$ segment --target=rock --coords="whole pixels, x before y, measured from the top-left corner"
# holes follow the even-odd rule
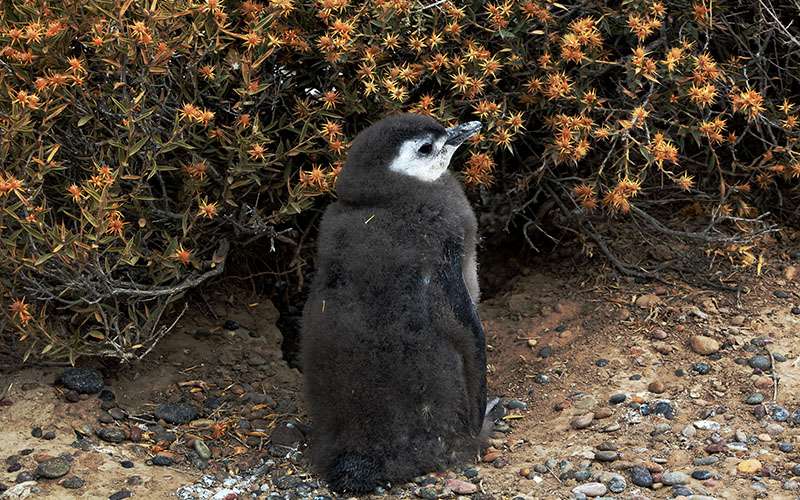
[[[546,358],[550,357],[553,353],[553,351],[552,347],[548,346],[543,346],[538,352],[538,356],[541,358]]]
[[[499,450],[495,449],[489,448],[486,452],[482,458],[482,462],[490,463],[496,460],[501,456],[501,452]]]
[[[594,411],[595,416],[594,417],[596,420],[603,419],[610,417],[613,413],[612,410],[606,407],[602,407]]]
[[[751,357],[748,361],[748,365],[752,368],[757,369],[762,371],[766,371],[770,370],[772,365],[771,360],[768,356],[762,355],[758,355]]]
[[[194,448],[200,458],[204,460],[207,460],[211,458],[211,452],[209,448],[206,444],[202,439],[195,439],[193,445]]]
[[[699,420],[693,422],[694,427],[703,430],[715,432],[719,431],[721,427],[719,423],[711,420]]]
[[[121,490],[109,496],[109,500],[122,500],[126,498],[128,498],[132,496],[132,492],[131,492],[127,490]]]
[[[796,307],[792,307],[791,312],[792,314],[796,315],[800,315],[800,306],[794,306]]]
[[[691,368],[693,372],[694,372],[700,375],[708,374],[710,372],[711,368],[709,364],[701,362],[697,362],[699,363],[694,363]]]
[[[584,495],[588,497],[596,497],[604,495],[609,490],[603,483],[595,482],[591,482],[576,486],[571,490],[573,494],[579,495]]]
[[[745,399],[745,403],[751,405],[755,405],[763,403],[765,397],[763,394],[759,393],[752,393]]]
[[[712,477],[712,473],[710,471],[701,469],[700,470],[696,470],[692,472],[691,477],[697,480],[704,480],[709,479]]]
[[[134,463],[132,461],[128,460],[124,460],[120,462],[120,465],[124,468],[132,468],[134,467]]]
[[[670,402],[665,400],[663,401],[659,401],[652,405],[650,412],[655,415],[661,415],[668,420],[672,420],[675,416],[675,412],[674,408]]]
[[[648,391],[656,394],[660,394],[664,392],[665,392],[666,389],[664,384],[660,381],[652,381],[648,386]]]
[[[223,327],[226,330],[231,331],[235,331],[239,329],[240,325],[237,321],[229,319],[224,322]]]
[[[590,426],[594,418],[594,413],[590,412],[585,414],[577,416],[571,419],[570,424],[574,429],[582,429],[586,428]]]
[[[780,451],[784,453],[791,453],[793,452],[795,448],[793,444],[788,442],[780,442],[778,446],[779,451]]]
[[[31,436],[35,438],[41,438],[43,433],[42,428],[37,426],[38,427],[34,427],[31,431]]]
[[[634,485],[642,487],[650,488],[653,484],[653,479],[651,474],[649,470],[642,466],[635,466],[628,470],[632,481]]]
[[[784,490],[791,491],[799,491],[800,489],[800,481],[794,480],[788,480],[783,482],[782,487]]]
[[[682,485],[688,483],[690,478],[688,474],[681,472],[663,472],[661,479],[661,483],[668,486],[678,485]]]
[[[85,485],[85,480],[77,476],[72,476],[63,480],[59,483],[63,487],[69,489],[79,489]]]
[[[595,360],[594,364],[597,366],[602,368],[603,367],[607,366],[609,364],[609,360],[604,358],[600,358],[596,360]]]
[[[701,335],[697,335],[690,338],[690,344],[693,351],[698,354],[707,355],[717,352],[720,348],[719,342],[712,338]]]
[[[681,433],[684,437],[689,438],[691,438],[695,436],[697,432],[694,426],[690,425],[686,425],[682,430]]]
[[[60,382],[69,389],[81,394],[91,394],[100,392],[104,386],[103,377],[97,370],[89,368],[67,368],[59,377]]]
[[[448,479],[445,484],[445,487],[450,490],[454,493],[461,495],[470,495],[478,491],[478,485],[465,481],[457,479]]]
[[[621,404],[622,403],[627,399],[627,395],[623,393],[619,393],[612,395],[609,400],[609,403],[613,405]]]
[[[616,493],[620,493],[627,488],[627,484],[622,476],[616,475],[612,477],[608,483],[608,487],[611,492]]]
[[[657,329],[652,332],[652,337],[657,340],[662,340],[667,339],[668,335],[665,331],[660,329]]]
[[[607,450],[609,451],[600,450],[595,452],[595,460],[603,462],[611,462],[617,460],[619,457],[619,453],[616,451]]]
[[[788,420],[790,416],[789,412],[783,407],[779,405],[775,405],[777,406],[772,407],[770,414],[772,419],[779,422],[784,422]]]
[[[56,435],[54,431],[47,431],[43,433],[42,438],[42,439],[47,440],[54,440],[56,436]]]
[[[154,456],[151,460],[152,465],[161,466],[168,466],[173,464],[173,459],[168,456],[160,454]]]
[[[68,461],[60,457],[56,457],[45,461],[38,465],[36,471],[36,476],[48,479],[54,479],[59,478],[65,475],[69,472],[71,465]]]
[[[126,435],[121,429],[112,427],[100,427],[95,432],[98,437],[104,441],[115,443],[121,443],[126,439]]]
[[[785,291],[781,290],[777,290],[773,292],[773,296],[780,299],[787,299],[791,297],[791,295]]]
[[[760,461],[756,459],[747,459],[749,460],[744,460],[737,465],[737,470],[742,473],[747,474],[754,474],[760,471],[762,467],[762,465]]]
[[[703,457],[698,457],[693,460],[693,464],[697,466],[704,466],[713,465],[719,462],[719,457],[713,455],[709,456]]]
[[[157,417],[169,423],[178,425],[187,423],[197,418],[197,410],[192,406],[186,403],[180,402],[176,403],[165,403],[158,406],[155,413]]]
[[[641,296],[636,299],[635,303],[639,308],[644,309],[649,309],[657,305],[661,301],[659,297],[653,294],[646,294]]]
[[[774,383],[771,377],[765,376],[759,376],[755,378],[753,384],[755,388],[762,390],[767,390],[772,388]]]
[[[290,447],[296,447],[305,440],[305,436],[295,424],[291,422],[282,422],[274,429],[271,435],[271,442],[276,445]]]
[[[513,399],[506,402],[505,406],[509,409],[527,410],[529,408],[528,407],[527,403],[521,401],[516,399]]]
[[[415,495],[420,498],[427,500],[435,500],[439,497],[435,489],[430,487],[423,487],[415,490]]]
[[[123,420],[127,417],[124,411],[119,408],[111,408],[108,412],[111,417],[115,420]]]
[[[34,474],[28,471],[21,471],[15,478],[15,483],[18,484],[24,483],[26,482],[33,481],[36,479]]]

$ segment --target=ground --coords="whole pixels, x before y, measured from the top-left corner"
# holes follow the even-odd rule
[[[747,284],[739,293],[694,287],[676,282],[642,282],[618,276],[598,260],[535,261],[515,273],[495,295],[482,302],[481,314],[488,338],[490,393],[503,397],[504,414],[481,461],[465,468],[419,478],[413,484],[395,485],[375,496],[409,498],[567,498],[600,495],[619,498],[667,498],[694,494],[717,498],[800,498],[800,324],[800,252],[790,248],[777,254],[759,277],[754,269],[740,271]],[[171,498],[321,498],[334,496],[309,471],[303,452],[305,424],[300,373],[282,360],[281,335],[275,324],[278,314],[270,302],[242,290],[219,287],[143,362],[122,367],[88,360],[79,366],[98,369],[106,386],[104,393],[79,396],[56,381],[64,368],[34,366],[2,374],[0,396],[0,484],[9,489],[2,498]],[[14,483],[20,475],[58,457],[69,471],[60,478]],[[186,423],[165,423],[176,408],[195,410]],[[121,444],[99,439],[97,429],[120,429]],[[157,407],[163,403],[182,403],[180,407]]]

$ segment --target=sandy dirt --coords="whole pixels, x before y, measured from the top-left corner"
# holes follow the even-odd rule
[[[688,492],[657,482],[662,472],[710,471],[710,479],[689,479],[685,485],[693,494],[719,498],[800,499],[800,491],[792,490],[793,467],[800,462],[800,420],[792,426],[790,413],[800,409],[800,315],[791,311],[800,305],[800,262],[784,259],[740,294],[695,288],[680,284],[641,283],[612,275],[607,268],[576,262],[522,269],[502,292],[482,303],[481,314],[489,345],[490,392],[503,397],[507,411],[494,434],[491,447],[477,466],[477,477],[459,470],[436,474],[407,485],[396,485],[379,496],[406,498],[455,497],[453,479],[478,486],[461,494],[480,500],[492,498],[571,498],[573,488],[596,480],[608,487],[616,473],[626,481],[624,491],[604,495],[616,498],[671,498]],[[96,394],[68,403],[66,389],[55,382],[62,368],[28,368],[3,374],[1,388],[12,386],[0,405],[0,483],[11,489],[20,471],[7,472],[11,456],[27,471],[34,470],[37,462],[66,453],[73,462],[67,477],[78,476],[86,482],[80,489],[65,489],[62,479],[34,481],[19,495],[5,498],[108,498],[121,491],[138,498],[171,498],[180,490],[180,498],[317,498],[334,496],[309,471],[303,454],[305,421],[301,392],[301,374],[282,360],[276,310],[270,302],[241,290],[220,288],[208,296],[144,362],[122,367],[88,360],[81,365],[97,368],[116,397],[114,404],[125,416],[110,423]],[[153,415],[158,403],[185,402],[198,409],[197,419],[182,426],[167,424]],[[689,341],[696,334],[717,340],[719,351],[709,356],[695,353]],[[656,487],[640,487],[632,483],[630,471],[636,464],[650,469]],[[119,444],[103,442],[92,431],[109,426],[124,431],[127,440]],[[747,364],[758,354],[773,358],[773,369],[761,373]],[[666,400],[675,414],[672,419],[646,412]],[[585,429],[576,429],[570,421],[591,411],[595,416]],[[194,440],[203,440],[212,456],[207,462],[197,455]],[[598,461],[598,447],[617,450],[613,461]],[[790,412],[788,422],[770,416],[776,403]],[[33,427],[56,432],[52,441],[31,436]],[[763,404],[751,405],[744,400],[757,391],[764,395]],[[170,458],[171,466],[150,465],[157,454]],[[758,470],[742,471],[742,461],[758,460]],[[696,363],[707,363],[711,371],[702,375],[691,368]],[[696,466],[696,460],[715,455],[717,463]],[[625,393],[623,404],[609,404],[610,396]],[[227,319],[240,325],[234,332],[221,327]],[[124,459],[134,463],[131,469],[119,465]],[[576,480],[575,471],[590,471]]]

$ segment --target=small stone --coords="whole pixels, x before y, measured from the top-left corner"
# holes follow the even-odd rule
[[[423,487],[415,490],[415,495],[420,498],[427,500],[435,500],[439,497],[435,489],[430,487]]]
[[[790,416],[789,412],[782,406],[777,405],[772,408],[770,413],[773,420],[780,422],[784,422],[788,420]]]
[[[31,432],[31,436],[35,438],[41,438],[43,433],[42,428],[37,426],[33,428]]]
[[[789,453],[793,452],[795,447],[792,443],[786,442],[783,442],[779,443],[778,448],[781,452],[785,453]]]
[[[704,466],[713,465],[719,462],[719,457],[714,455],[703,457],[698,457],[693,460],[693,464],[697,466]]]
[[[65,475],[69,472],[71,465],[68,461],[60,457],[56,457],[45,461],[38,465],[36,471],[36,476],[48,479],[54,479],[59,478]]]
[[[211,458],[211,452],[209,448],[206,444],[202,439],[195,439],[193,445],[195,450],[200,458],[207,460]]]
[[[653,484],[653,479],[651,474],[649,470],[642,466],[635,466],[629,469],[629,473],[632,481],[634,485],[642,487],[650,488]]]
[[[18,484],[30,481],[35,481],[36,477],[35,476],[32,472],[26,471],[21,471],[15,478],[15,483]]]
[[[707,431],[718,432],[721,428],[720,424],[714,421],[710,420],[700,420],[692,422],[696,428]]]
[[[545,374],[539,373],[535,375],[534,380],[536,383],[544,385],[549,383],[549,377]]]
[[[602,462],[611,462],[617,460],[619,457],[619,453],[616,451],[606,451],[600,450],[595,452],[595,459]]]
[[[622,403],[627,399],[627,395],[623,393],[619,393],[612,395],[609,400],[609,403],[613,405],[621,404]]]
[[[696,363],[694,363],[691,368],[693,372],[694,372],[700,375],[704,375],[709,373],[711,369],[710,365],[706,363],[700,362]]]
[[[692,472],[691,477],[697,480],[704,480],[709,479],[712,477],[712,473],[710,471],[701,469],[700,470],[696,470]]]
[[[47,440],[54,440],[56,436],[56,435],[54,431],[46,431],[48,432],[44,432],[42,436],[42,439]]]
[[[528,410],[528,406],[525,402],[515,399],[513,399],[508,401],[505,405],[508,409]]]
[[[604,358],[600,358],[600,359],[595,360],[594,364],[599,367],[604,367],[608,365],[609,364],[609,360]]]
[[[800,481],[794,480],[788,480],[783,482],[782,487],[784,490],[791,491],[796,491],[800,490]]]
[[[719,342],[712,338],[701,335],[695,335],[690,340],[690,344],[693,351],[698,354],[707,355],[717,352],[720,348]]]
[[[748,363],[751,368],[757,369],[763,371],[767,371],[771,369],[771,361],[768,356],[760,355],[756,355],[749,359]]]
[[[482,458],[482,462],[490,463],[496,460],[501,456],[501,452],[498,450],[489,448]]]
[[[168,466],[173,464],[173,459],[165,455],[158,454],[154,456],[151,460],[152,465],[161,466]]]
[[[66,401],[73,403],[80,401],[80,395],[77,391],[71,390],[67,390],[64,394]]]
[[[668,401],[657,401],[652,407],[651,413],[655,415],[663,415],[666,419],[671,420],[675,417],[675,411],[673,405]]]
[[[21,471],[22,467],[21,463],[17,462],[11,462],[6,469],[6,472],[11,473]]]
[[[685,486],[681,485],[677,485],[672,487],[671,493],[673,497],[690,497],[693,495],[693,491],[689,488]]]
[[[792,314],[796,315],[800,315],[800,306],[794,306],[796,307],[792,307],[791,312]]]
[[[125,433],[121,429],[110,427],[100,427],[95,432],[98,437],[104,441],[115,443],[119,443],[123,442],[126,438]]]
[[[102,376],[97,370],[89,368],[67,368],[59,377],[60,382],[67,388],[82,394],[91,394],[100,392],[104,385]]]
[[[662,340],[667,339],[668,335],[665,331],[660,329],[657,329],[652,332],[652,337],[657,340]]]
[[[660,381],[652,381],[648,386],[648,391],[656,394],[660,394],[664,392],[665,392],[666,389],[664,384]]]
[[[782,290],[777,290],[773,292],[773,295],[777,298],[782,299],[786,299],[790,298],[790,294]]]
[[[115,399],[115,394],[112,390],[108,388],[103,388],[98,395],[98,398],[102,401],[107,402],[114,401]]]
[[[754,474],[760,471],[762,467],[762,465],[760,461],[756,459],[747,459],[749,460],[744,460],[737,465],[737,470],[742,473],[747,474]]]
[[[681,433],[683,436],[687,438],[691,438],[695,436],[697,432],[694,426],[692,425],[687,425],[682,429]]]
[[[541,358],[546,358],[550,357],[553,353],[553,351],[552,347],[548,346],[543,346],[538,352],[538,356]]]
[[[111,417],[115,420],[123,420],[127,417],[124,411],[119,408],[111,408],[108,412]]]
[[[583,469],[576,472],[574,478],[577,482],[582,482],[586,481],[590,479],[592,474],[591,470],[587,469]]]
[[[603,419],[610,417],[613,413],[612,410],[606,407],[602,407],[594,411],[596,420]]]
[[[124,460],[120,462],[120,465],[124,468],[132,468],[134,467],[134,463],[132,461],[128,460]]]
[[[757,376],[753,382],[754,387],[761,390],[767,390],[772,388],[774,383],[771,377],[765,376]]]
[[[660,302],[660,298],[653,294],[645,294],[637,298],[635,302],[638,307],[642,309],[650,309],[656,305]]]
[[[224,322],[223,327],[226,330],[231,331],[235,331],[239,329],[240,325],[237,321],[228,319]]]
[[[85,485],[85,480],[77,476],[72,476],[60,482],[61,486],[68,489],[79,489]]]
[[[197,418],[197,410],[192,406],[186,403],[179,402],[177,403],[165,403],[158,406],[155,413],[156,417],[172,424],[185,424]]]
[[[464,476],[470,479],[476,478],[479,474],[479,470],[475,467],[466,467],[462,472]]]
[[[131,492],[127,490],[121,490],[109,496],[109,500],[122,500],[128,498],[132,496]]]
[[[681,472],[664,472],[661,477],[661,483],[668,486],[678,485],[682,485],[688,483],[690,478],[688,474]]]
[[[584,495],[588,497],[596,497],[604,495],[609,490],[603,483],[595,482],[591,482],[576,486],[571,490],[573,494],[579,494]]]
[[[624,479],[618,475],[614,475],[608,483],[608,487],[611,492],[616,493],[620,493],[626,489],[627,485]]]
[[[570,424],[574,429],[582,429],[586,428],[590,426],[594,418],[594,413],[590,412],[585,414],[577,416],[571,419]]]
[[[800,462],[799,464],[795,464],[792,468],[792,472],[793,476],[800,477]]]
[[[465,481],[457,479],[448,479],[445,483],[445,487],[450,490],[454,493],[461,495],[470,495],[478,491],[478,486],[470,482]]]
[[[765,398],[763,394],[759,393],[752,393],[745,399],[745,403],[751,405],[755,405],[763,403],[763,402]]]

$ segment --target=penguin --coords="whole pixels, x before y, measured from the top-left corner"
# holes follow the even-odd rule
[[[429,116],[397,113],[386,117],[356,135],[336,183],[337,200],[327,207],[320,224],[316,271],[303,312],[301,343],[305,399],[311,423],[310,462],[334,492],[365,493],[387,484],[397,483],[475,459],[486,431],[486,341],[477,309],[479,294],[476,251],[478,223],[459,181],[447,170],[455,150],[482,128],[479,121],[446,128]]]

